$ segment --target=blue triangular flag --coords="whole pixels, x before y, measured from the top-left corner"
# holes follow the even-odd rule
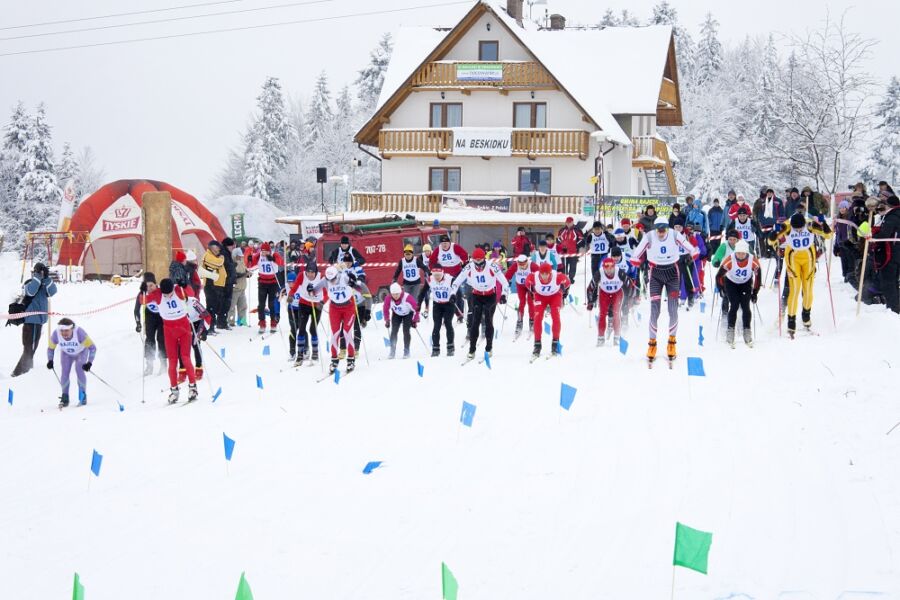
[[[13,405],[13,401],[14,393],[12,389],[8,389],[8,403],[11,407]]]
[[[340,370],[339,369],[335,369],[334,374],[334,382],[335,384],[339,384],[341,376],[340,374]]]
[[[225,351],[226,353],[225,347],[221,347],[223,348],[220,348],[220,354],[221,358],[225,359]]]
[[[700,346],[703,346],[704,339],[705,339],[703,335],[703,327],[701,324],[699,327],[699,333],[698,342]]]
[[[419,377],[423,377],[424,371],[424,366],[421,362],[417,362],[417,367],[418,375]]]
[[[103,456],[94,449],[93,451],[91,463],[91,471],[95,476],[99,477],[102,463]]]
[[[124,412],[125,408],[123,404],[122,403],[117,401],[119,409],[120,412]]]
[[[701,313],[705,313],[706,307],[706,302],[701,301],[700,304],[700,311]]]
[[[472,425],[476,409],[476,406],[464,401],[462,406],[462,410],[460,420],[461,423],[466,426],[471,427]]]
[[[256,378],[256,385],[258,389],[264,389],[263,386],[263,381],[261,376],[257,375]]]
[[[265,345],[263,348],[262,353],[263,356],[269,356],[271,352],[270,351],[270,347],[269,345]]]
[[[369,461],[365,466],[363,470],[363,474],[369,474],[376,469],[382,465],[382,461]]]
[[[491,362],[490,353],[487,351],[485,351],[484,356],[484,362],[488,369],[491,369]]]
[[[212,402],[215,402],[221,394],[222,393],[222,389],[223,388],[219,387],[212,397]]]
[[[560,399],[560,406],[564,409],[568,411],[573,403],[577,389],[562,382],[561,386]]]
[[[629,344],[625,339],[626,338],[621,337],[619,343],[619,350],[622,355],[626,355],[628,350]]]
[[[552,334],[551,333],[551,328],[549,323],[545,322],[544,323],[544,333],[548,335]]]
[[[688,376],[704,377],[706,376],[704,368],[702,359],[698,357],[688,357]]]
[[[558,354],[561,356],[563,352],[563,345],[560,343],[557,344]]]
[[[385,348],[389,348],[391,344],[389,338],[383,338]]]
[[[231,461],[235,445],[235,441],[227,436],[224,432],[223,434],[224,445],[224,449],[225,457],[226,461]]]
[[[375,317],[377,321],[379,321],[383,319],[383,312],[379,310],[375,312]]]
[[[84,390],[79,389],[78,396],[79,402],[78,400],[79,405],[83,405],[82,406],[86,404],[86,394]]]

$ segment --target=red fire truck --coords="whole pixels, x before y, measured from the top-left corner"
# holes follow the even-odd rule
[[[325,222],[318,225],[322,234],[316,242],[316,260],[320,267],[324,268],[330,255],[339,245],[341,237],[348,236],[352,247],[364,257],[366,262],[363,266],[366,275],[367,285],[374,296],[381,300],[386,296],[397,264],[403,255],[403,249],[407,244],[412,245],[416,256],[420,255],[424,244],[430,244],[432,248],[437,248],[440,236],[448,233],[447,229],[418,226],[414,220],[381,221],[377,222]]]

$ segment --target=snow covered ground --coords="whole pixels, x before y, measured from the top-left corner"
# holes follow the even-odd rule
[[[757,348],[730,349],[716,342],[709,293],[705,312],[683,313],[676,369],[645,367],[647,303],[625,338],[632,344],[626,356],[611,348],[594,348],[595,331],[583,309],[564,309],[563,359],[528,364],[531,341],[512,342],[512,312],[495,347],[492,369],[456,358],[426,358],[422,343],[413,336],[413,360],[384,361],[383,324],[373,320],[364,334],[370,358],[339,383],[314,383],[320,368],[287,369],[285,341],[278,334],[262,342],[248,328],[209,338],[236,372],[232,375],[205,349],[209,377],[197,404],[166,406],[163,375],[142,381],[140,340],[132,325],[131,304],[77,320],[99,345],[94,371],[125,394],[120,412],[115,394],[91,377],[88,406],[57,411],[57,384],[39,349],[35,370],[19,379],[8,378],[19,352],[19,328],[2,328],[3,385],[15,391],[13,405],[0,408],[0,579],[9,599],[68,598],[74,570],[79,572],[90,600],[220,599],[233,597],[241,571],[245,571],[256,598],[385,599],[440,598],[440,562],[446,562],[460,583],[460,599],[629,599],[670,597],[675,521],[713,533],[708,576],[679,568],[675,580],[676,599],[853,599],[900,598],[900,427],[885,435],[900,418],[898,395],[900,320],[880,307],[866,307],[856,320],[851,289],[835,283],[838,329],[833,328],[824,277],[818,277],[813,319],[821,337],[802,335],[793,342],[777,336],[776,298],[771,290],[761,293]],[[135,296],[136,286],[90,283],[65,285],[53,301],[53,311],[78,312]],[[6,290],[18,288],[18,269],[5,255],[0,280]],[[687,379],[686,357],[702,356],[708,377]],[[562,382],[579,389],[570,413],[559,409]],[[478,405],[472,429],[459,426],[462,401]],[[233,460],[226,472],[222,432],[236,440]],[[89,475],[92,449],[104,455],[100,478]],[[367,476],[361,469],[375,459],[384,465]],[[417,377],[416,360],[424,363],[424,378]]]

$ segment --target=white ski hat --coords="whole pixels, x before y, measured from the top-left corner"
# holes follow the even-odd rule
[[[402,294],[402,289],[400,285],[396,282],[395,282],[390,285],[390,286],[389,290],[391,294],[392,295]]]
[[[524,262],[528,261],[528,257],[526,255],[522,254],[520,254],[516,259],[517,262]]]
[[[325,271],[325,275],[326,279],[330,280],[336,278],[338,274],[338,270],[333,266],[328,266]]]
[[[654,227],[658,229],[662,227],[668,228],[669,224],[668,220],[664,217],[658,217],[654,222]]]
[[[734,250],[735,253],[745,253],[749,254],[750,250],[748,242],[744,240],[739,240],[736,244]]]

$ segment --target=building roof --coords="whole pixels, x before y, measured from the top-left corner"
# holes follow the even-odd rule
[[[609,140],[628,146],[632,142],[612,115],[656,114],[664,70],[669,56],[672,28],[668,26],[657,26],[553,31],[541,29],[526,21],[520,26],[498,3],[479,0],[453,30],[417,27],[400,29],[394,40],[394,48],[376,110],[374,119],[390,100],[403,92],[408,81],[423,62],[439,59],[440,47],[447,37],[471,17],[475,11],[490,10],[532,54],[606,135]]]

